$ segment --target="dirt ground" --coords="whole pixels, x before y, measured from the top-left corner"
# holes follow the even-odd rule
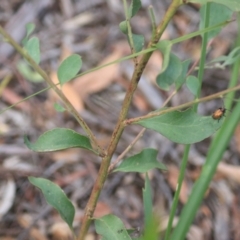
[[[76,211],[73,228],[78,232],[84,210],[100,165],[101,159],[85,150],[74,149],[42,154],[32,152],[24,145],[23,137],[26,133],[32,141],[46,131],[58,127],[70,128],[80,133],[85,134],[74,118],[67,112],[62,113],[55,110],[53,105],[60,101],[53,91],[46,90],[16,105],[0,114],[0,240],[20,240],[71,239],[68,228],[54,209],[48,206],[41,193],[29,183],[27,176],[39,176],[52,180],[63,189],[74,204]],[[56,69],[62,60],[74,52],[82,56],[83,64],[81,72],[131,54],[125,35],[119,29],[119,23],[124,20],[124,12],[121,0],[62,0],[58,1],[54,0],[0,0],[0,23],[19,44],[25,35],[25,25],[30,22],[37,25],[33,35],[39,38],[41,45],[41,67],[57,82]],[[193,240],[240,240],[240,162],[239,158],[240,146],[240,129],[238,127],[220,164],[190,231],[188,239]],[[130,59],[80,77],[64,85],[63,92],[89,125],[102,146],[106,148],[117,120],[119,111],[135,65]],[[158,159],[168,167],[168,173],[157,170],[149,172],[154,195],[154,209],[162,223],[160,231],[164,231],[177,182],[179,167],[183,153],[184,146],[172,142],[154,131],[147,131],[128,153],[128,157],[147,147],[159,149]],[[101,194],[94,216],[99,217],[111,213],[121,218],[127,228],[135,228],[140,234],[143,224],[142,189],[144,185],[144,176],[136,173],[116,173],[110,174]],[[19,64],[21,57],[6,43],[0,39],[0,111],[47,87],[45,82],[34,82],[33,78],[28,79],[22,74]],[[128,117],[137,117],[159,108],[171,94],[173,89],[168,92],[160,90],[155,83],[156,77],[160,71],[162,60],[161,52],[155,52],[147,65],[137,90]],[[199,176],[211,139],[207,139],[191,146],[188,167],[180,197],[178,215],[187,200],[194,182]],[[163,35],[163,39],[172,39],[197,30],[199,25],[199,5],[188,5],[180,8]],[[131,20],[133,32],[144,35],[146,44],[151,38],[151,24],[148,11],[149,4],[153,6],[157,24],[161,19],[171,0],[156,1],[152,0],[143,0],[140,12]],[[207,59],[212,59],[229,53],[233,46],[237,31],[237,24],[233,22],[211,42]],[[227,88],[230,77],[230,68],[224,69],[210,69],[205,72],[203,85],[202,96],[206,96]],[[174,46],[173,51],[182,60],[190,58],[192,64],[200,58],[201,37],[196,37],[190,40]],[[142,128],[135,125],[126,128],[112,160],[116,159],[133,140]],[[178,94],[173,97],[168,106],[175,106],[194,99],[185,85]],[[199,105],[199,114],[209,115],[217,108],[223,105],[220,99]],[[92,225],[86,240],[98,239]]]

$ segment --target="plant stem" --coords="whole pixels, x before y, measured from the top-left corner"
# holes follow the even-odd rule
[[[99,195],[102,189],[108,173],[108,170],[112,156],[116,148],[125,126],[124,121],[126,119],[132,99],[134,91],[136,90],[137,86],[143,71],[149,59],[152,54],[152,52],[144,54],[139,63],[136,67],[133,74],[131,81],[124,99],[121,111],[115,128],[112,135],[107,151],[107,156],[103,157],[97,179],[96,180],[88,202],[85,211],[79,235],[77,240],[83,240],[87,232],[95,209]],[[154,42],[151,41],[148,45],[148,48],[157,43],[159,40],[167,25],[178,8],[181,4],[181,0],[173,0],[166,13],[162,21],[159,25],[157,29],[156,35],[154,38]]]
[[[93,148],[100,156],[104,156],[105,152],[100,148],[95,137],[85,121],[84,121],[73,106],[62,92],[52,81],[46,73],[30,56],[10,35],[0,26],[0,32],[4,37],[9,44],[12,45],[17,52],[28,61],[29,64],[33,67],[35,71],[39,73],[43,78],[51,87],[57,94],[65,104],[67,109],[75,118],[84,130],[89,138],[91,142]]]
[[[170,238],[170,232],[171,234],[173,220],[176,213],[176,211],[179,200],[180,193],[185,174],[186,169],[187,165],[188,157],[191,145],[190,144],[185,146],[184,153],[180,169],[180,173],[178,179],[177,190],[174,196],[173,204],[171,208],[169,220],[165,238],[165,240],[169,240]],[[195,99],[198,99],[201,93],[202,82],[204,73],[204,69],[207,50],[208,34],[209,33],[204,33],[202,39],[201,55],[200,60],[198,75],[198,79],[200,83],[197,95]],[[207,3],[205,6],[205,11],[204,28],[207,28],[209,24],[210,9],[210,5]],[[193,107],[195,112],[197,112],[198,104],[197,102]]]
[[[157,112],[156,111],[151,113],[144,116],[134,118],[125,120],[125,125],[136,123],[142,120],[151,118],[153,117],[162,115],[173,111],[180,110],[190,107],[195,104],[212,100],[217,98],[221,98],[223,94],[224,95],[227,94],[227,93],[235,91],[240,90],[240,85],[235,86],[237,87],[230,88],[226,90],[221,91],[215,94],[214,94],[201,98],[185,103],[174,107],[171,107],[167,109],[161,110]]]

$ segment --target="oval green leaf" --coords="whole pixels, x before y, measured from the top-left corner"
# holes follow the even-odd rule
[[[144,43],[144,36],[142,35],[132,34],[134,47],[135,51],[135,52],[139,52],[143,49]]]
[[[129,15],[130,19],[131,18],[138,12],[141,7],[141,0],[132,0],[130,5],[129,12],[130,17]]]
[[[63,112],[67,110],[61,105],[62,104],[57,103],[56,104],[55,102],[54,107],[57,112]]]
[[[180,75],[182,71],[182,64],[178,57],[176,55],[172,54],[170,54],[169,64],[168,65],[165,71],[161,73],[157,76],[157,83],[159,87],[163,90],[164,90],[168,91],[170,86],[177,80]]]
[[[186,84],[191,93],[195,96],[197,96],[200,85],[200,83],[197,77],[191,75],[189,76],[188,76],[186,80]]]
[[[143,173],[148,171],[154,168],[158,168],[162,170],[167,170],[166,166],[158,161],[157,159],[157,155],[158,151],[154,149],[152,149],[148,148],[150,149],[145,149],[139,153],[128,158],[123,161],[122,162],[114,171],[114,172],[118,171],[125,172],[138,172]]]
[[[76,54],[73,54],[64,60],[60,65],[57,71],[57,75],[60,83],[62,85],[75,77],[80,70],[82,65],[82,61],[80,56]]]
[[[62,150],[70,148],[82,148],[87,149],[94,152],[90,143],[90,141],[88,137],[81,135],[78,133],[70,129],[60,128],[56,128],[54,129],[46,132],[39,137],[35,143],[30,143],[27,137],[25,135],[24,140],[24,141],[28,148],[34,151],[39,152],[48,152],[53,151]]]
[[[210,5],[210,14],[209,12],[210,17],[209,22],[209,26],[217,25],[218,24],[225,21],[229,20],[232,14],[232,12],[230,9],[223,5],[215,3],[209,3]],[[203,19],[204,21],[205,17],[205,9],[206,5],[203,5],[200,10],[201,19],[200,24],[200,30],[203,29],[204,25]],[[208,32],[208,40],[209,40],[217,35],[221,30],[221,28],[219,28]]]
[[[100,235],[102,236],[101,240],[131,240],[131,238],[128,233],[122,221],[117,217],[113,215],[110,214],[95,220],[95,224],[96,232]]]
[[[240,4],[239,0],[189,0],[186,2],[193,2],[201,4],[205,4],[209,2],[213,2],[224,5],[225,6],[229,8],[230,10],[235,11],[240,11]]]
[[[37,37],[33,37],[31,38],[27,41],[25,45],[25,49],[26,49],[28,53],[34,61],[38,64],[39,64],[40,60],[40,52],[39,39]]]
[[[46,179],[42,178],[28,177],[30,183],[39,188],[42,192],[48,204],[49,204],[55,208],[59,213],[64,221],[68,224],[68,225],[72,230],[72,225],[75,213],[75,210],[73,205],[66,195],[60,187],[54,183]]]
[[[206,116],[201,116],[195,113],[191,108],[187,110],[182,112],[178,111],[170,112],[162,115],[147,119],[139,121],[136,123],[142,126],[153,130],[161,134],[170,140],[177,143],[186,144],[191,144],[202,141],[204,139],[210,136],[219,129],[223,122],[223,118],[219,120],[215,120],[210,116],[204,117]]]

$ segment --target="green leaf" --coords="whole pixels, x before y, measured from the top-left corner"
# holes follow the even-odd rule
[[[182,86],[186,79],[189,65],[191,61],[190,59],[183,61],[182,64],[182,70],[180,75],[175,82],[175,85],[177,90]]]
[[[224,21],[229,20],[233,12],[226,7],[220,4],[214,3],[210,3],[210,11],[209,26],[212,26],[220,23]],[[205,18],[205,9],[206,5],[203,5],[200,10],[201,21],[200,22],[200,29],[204,29],[204,25],[203,21]],[[208,40],[209,40],[217,35],[221,30],[221,28],[219,28],[212,31],[208,32]]]
[[[195,113],[192,109],[189,109],[183,112],[177,111],[170,112],[162,115],[139,121],[136,123],[142,126],[153,130],[161,134],[170,140],[177,143],[186,144],[191,144],[202,141],[204,139],[210,136],[219,129],[223,122],[223,118],[219,120],[215,120],[210,116],[204,117],[206,116],[201,116]]]
[[[213,2],[224,5],[225,6],[229,8],[230,10],[235,11],[240,11],[240,4],[239,0],[188,0],[187,2],[199,3],[200,4],[205,4],[209,2]]]
[[[131,240],[131,238],[127,232],[123,223],[119,218],[113,215],[110,214],[95,220],[95,224],[96,232],[100,235],[102,236],[101,240]]]
[[[23,77],[27,79],[27,80],[31,82],[38,83],[43,82],[44,80],[41,75],[37,72],[32,70],[30,66],[23,60],[19,60],[17,64],[17,68],[20,73],[21,73]]]
[[[144,43],[144,37],[145,36],[141,35],[132,34],[133,40],[135,51],[135,52],[139,52],[143,49]]]
[[[80,70],[82,65],[82,61],[80,56],[76,54],[73,54],[64,60],[60,65],[58,69],[57,74],[60,84],[62,85],[75,77]]]
[[[157,76],[157,83],[159,87],[163,90],[164,90],[168,91],[170,86],[177,80],[180,75],[182,71],[182,66],[181,62],[176,55],[172,54],[170,54],[170,58],[169,63],[165,71],[161,73]]]
[[[38,64],[39,64],[40,60],[40,52],[39,39],[37,37],[33,37],[31,38],[27,41],[25,45],[25,49],[26,49],[28,53],[34,61]]]
[[[141,7],[141,0],[132,0],[130,5],[129,12],[129,17],[131,18],[136,15],[136,14],[139,10]]]
[[[200,85],[200,83],[197,77],[191,75],[187,77],[186,84],[191,93],[193,93],[194,96],[197,96]]]
[[[24,140],[24,141],[28,148],[34,151],[39,152],[48,152],[53,151],[62,150],[70,148],[82,148],[90,150],[90,151],[94,151],[91,146],[89,138],[78,133],[70,129],[62,128],[56,128],[54,129],[46,132],[39,137],[35,143],[30,143],[27,137],[25,135]]]
[[[230,65],[237,61],[240,57],[240,47],[237,47],[235,48],[231,51],[227,57],[227,58],[223,64],[221,65],[224,66]]]
[[[152,193],[150,181],[147,173],[146,172],[145,179],[145,188],[143,190],[143,198],[144,214],[145,224],[143,225],[147,226],[151,221],[153,213],[152,195]]]
[[[26,42],[27,44],[28,38],[32,32],[33,32],[35,28],[35,24],[31,23],[27,23],[29,24],[26,24],[26,35],[22,41],[22,43],[25,47]]]
[[[68,225],[72,230],[72,225],[75,213],[75,210],[73,205],[66,195],[60,187],[54,183],[46,179],[42,178],[28,177],[30,183],[39,188],[42,192],[48,204],[49,204],[55,208],[59,213],[64,221],[68,224]]]
[[[148,148],[149,149],[144,149],[143,151],[124,160],[114,171],[114,172],[118,171],[125,172],[138,172],[143,173],[148,171],[154,168],[158,168],[162,170],[167,170],[166,166],[163,164],[157,161],[157,150]]]
[[[54,107],[57,112],[63,112],[67,110],[61,105],[57,103],[56,104],[55,102]]]
[[[129,33],[128,32],[127,26],[127,22],[126,21],[122,21],[119,25],[120,30],[125,34]]]
[[[171,49],[172,45],[171,41],[167,40],[164,40],[160,41],[160,42],[156,44],[156,48],[161,51],[161,52],[163,55],[163,64],[161,69],[161,73],[165,71],[167,68],[169,64]]]
[[[233,49],[228,55],[229,56],[226,56],[224,55],[214,59],[209,62],[210,64],[215,63],[217,63],[224,62],[219,66],[224,67],[228,65],[231,65],[237,61],[240,57],[240,47],[237,47]]]

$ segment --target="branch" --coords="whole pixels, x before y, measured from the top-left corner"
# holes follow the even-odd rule
[[[8,43],[13,46],[13,47],[21,56],[25,58],[35,71],[39,73],[43,78],[57,94],[60,98],[65,104],[68,111],[73,115],[84,130],[89,138],[91,142],[93,149],[97,151],[101,157],[105,155],[104,151],[100,148],[95,137],[90,129],[87,124],[78,113],[76,110],[66,97],[61,91],[52,81],[46,73],[30,56],[10,35],[0,26],[0,34],[2,34]]]

